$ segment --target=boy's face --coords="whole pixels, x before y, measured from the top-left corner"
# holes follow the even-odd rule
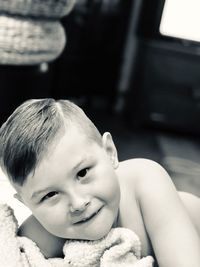
[[[120,195],[120,191],[115,169],[118,165],[116,151],[112,139],[108,133],[103,134],[103,146],[101,147],[95,142],[90,140],[75,127],[70,127],[70,129],[62,136],[57,144],[52,146],[37,167],[34,173],[28,176],[27,180],[22,187],[17,185],[17,189],[22,200],[31,210],[33,214],[46,230],[55,235],[64,238],[75,239],[96,240],[106,235],[114,223],[117,217]]]

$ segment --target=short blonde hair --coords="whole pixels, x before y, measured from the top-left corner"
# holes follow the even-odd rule
[[[71,126],[69,124],[77,124],[77,129],[86,134],[88,138],[102,146],[101,139],[101,135],[98,130],[92,122],[86,115],[81,108],[70,101],[66,100],[55,100],[51,98],[47,98],[45,99],[32,99],[25,102],[16,109],[2,126],[0,129],[0,149],[1,167],[7,174],[11,181],[22,186],[29,174],[34,171],[41,158],[48,149],[50,145],[61,130]]]

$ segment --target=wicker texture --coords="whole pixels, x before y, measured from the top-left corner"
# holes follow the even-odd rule
[[[66,43],[66,39],[65,30],[58,19],[67,14],[72,8],[76,0],[0,0],[0,64],[13,65],[32,65],[55,60],[62,52]]]
[[[7,14],[15,15],[32,16],[37,17],[56,18],[60,18],[63,16],[67,15],[71,10],[74,4],[75,0],[1,0],[0,3],[0,9],[1,13],[3,12]]]

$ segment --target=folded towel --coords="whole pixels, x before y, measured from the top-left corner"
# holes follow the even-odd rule
[[[64,258],[55,258],[45,259],[45,258],[35,243],[31,240],[25,237],[21,237],[17,236],[18,224],[13,211],[7,204],[0,204],[0,266],[17,267],[153,267],[153,259],[150,255],[141,259],[141,246],[140,241],[136,234],[130,230],[125,228],[113,228],[108,234],[108,235],[101,239],[96,241],[73,241],[67,240],[63,248]]]

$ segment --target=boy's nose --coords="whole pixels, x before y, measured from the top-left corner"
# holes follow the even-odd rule
[[[71,213],[75,214],[79,214],[86,210],[86,208],[90,205],[90,201],[89,197],[82,198],[80,197],[76,197],[71,201],[69,209]]]

